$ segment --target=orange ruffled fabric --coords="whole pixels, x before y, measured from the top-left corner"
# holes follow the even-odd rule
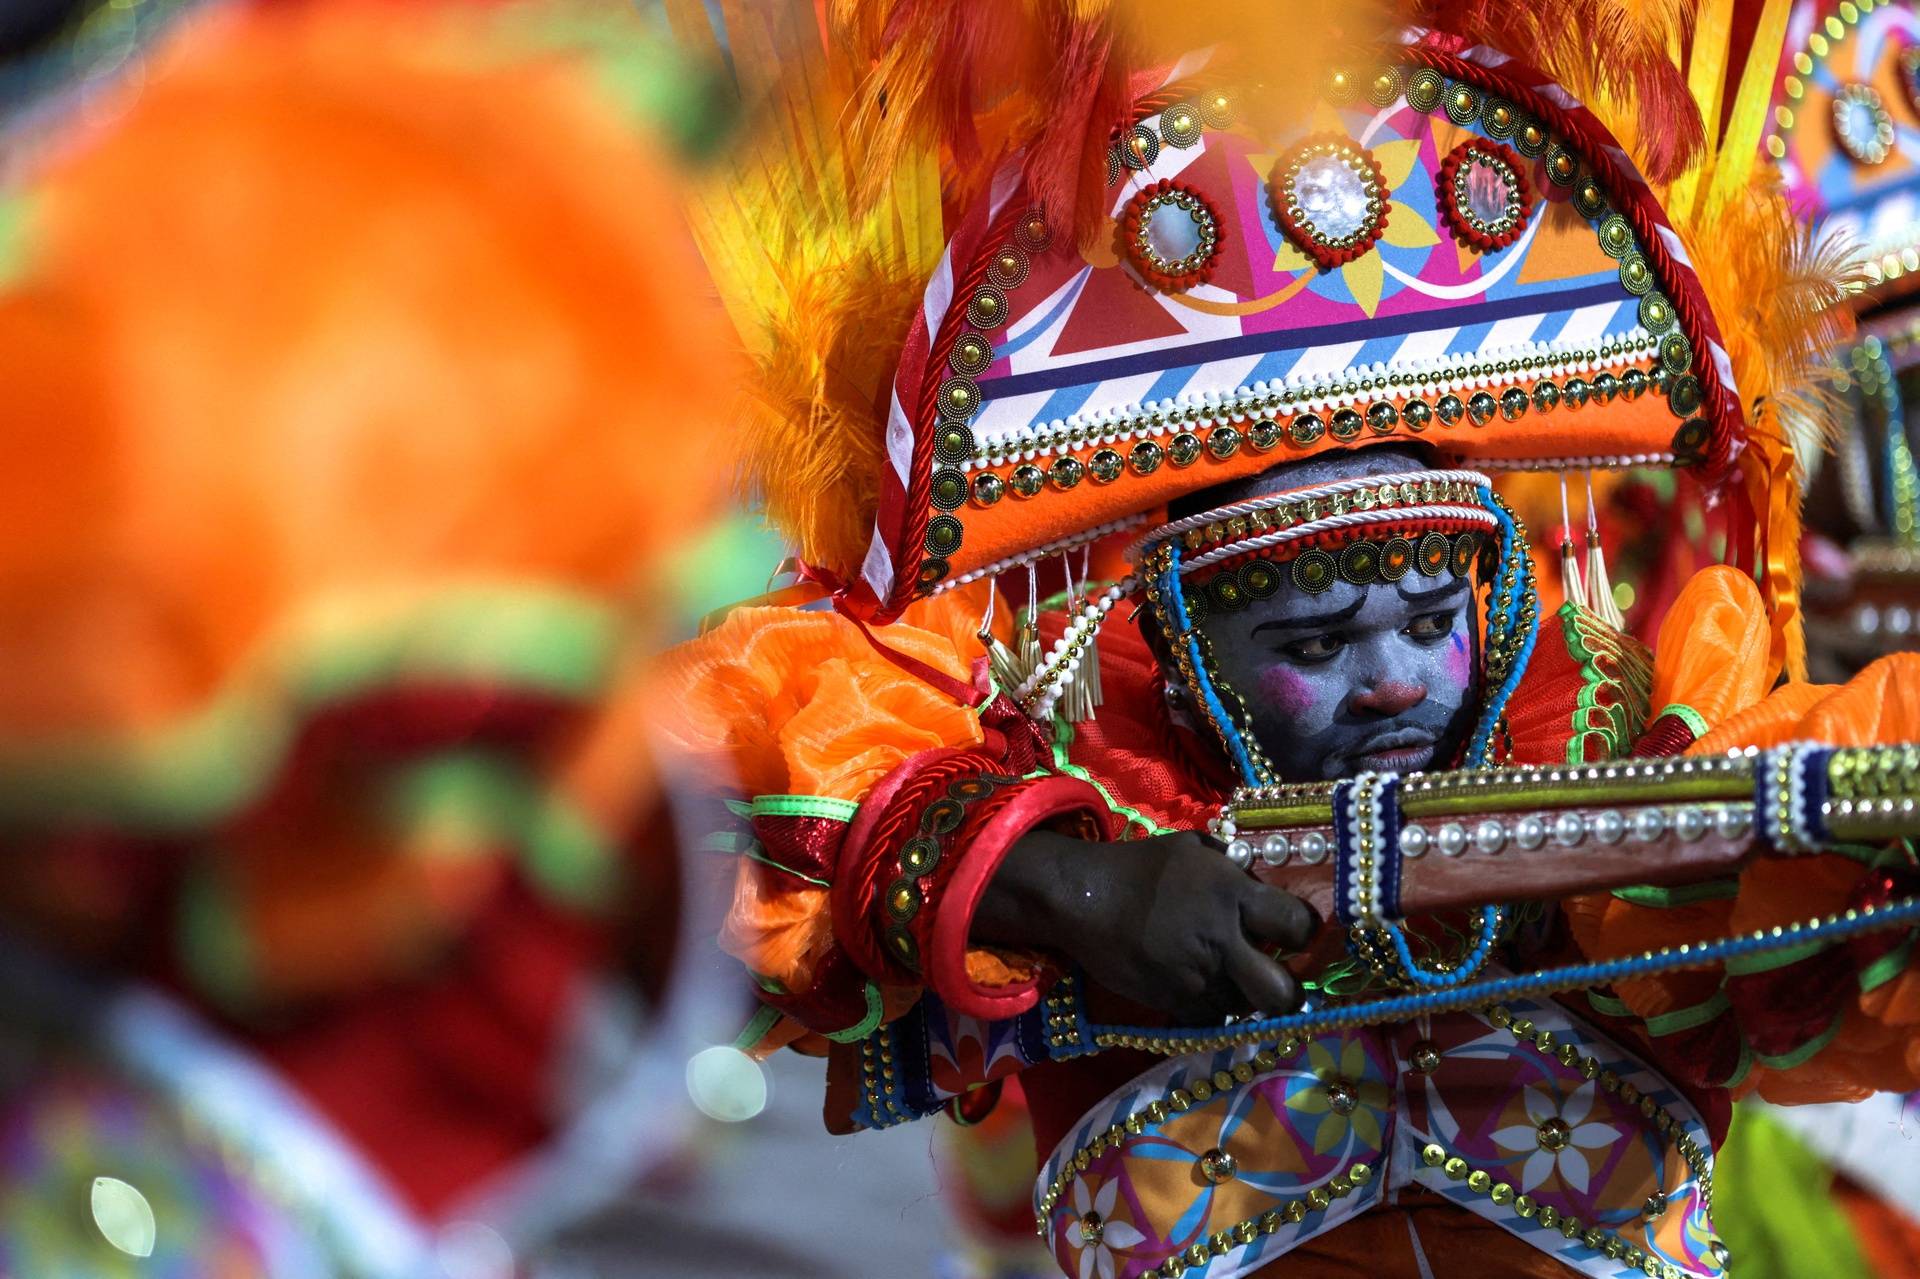
[[[859,802],[876,783],[911,757],[931,749],[977,745],[984,739],[977,714],[911,675],[880,652],[855,623],[833,612],[743,606],[712,630],[665,657],[661,679],[672,694],[665,727],[669,739],[708,788],[719,784],[747,796],[805,795]],[[719,944],[753,971],[797,991],[809,987],[814,965],[833,943],[827,889],[809,887],[742,857]],[[983,653],[977,634],[991,587],[978,582],[913,605],[900,620],[874,633],[876,640],[963,683],[972,684],[971,663]],[[986,985],[1002,985],[1025,974],[988,951],[969,954],[969,974]]]
[[[1652,718],[1675,704],[1691,707],[1711,726],[1759,700],[1766,690],[1770,629],[1760,591],[1750,577],[1722,564],[1697,572],[1683,588],[1663,623],[1655,651],[1654,674],[1649,706]]]
[[[1662,630],[1657,660],[1656,699],[1687,704],[1706,717],[1711,730],[1688,750],[1695,755],[1810,738],[1840,746],[1920,740],[1920,654],[1898,654],[1875,663],[1842,687],[1790,683],[1762,696],[1767,633],[1756,587],[1732,570],[1707,570],[1688,584]],[[1837,856],[1757,860],[1740,875],[1737,896],[1662,909],[1640,906],[1606,895],[1569,900],[1566,913],[1582,948],[1591,956],[1614,956],[1684,940],[1709,938],[1787,923],[1844,909],[1867,870],[1853,859]],[[1876,1090],[1910,1090],[1920,1083],[1920,978],[1910,968],[1848,1002],[1830,1041],[1804,1062],[1778,1069],[1756,1060],[1738,1088],[1784,1103],[1858,1098]],[[1724,977],[1719,972],[1689,972],[1621,984],[1616,993],[1638,1017],[1649,1019],[1700,1006],[1718,994]]]

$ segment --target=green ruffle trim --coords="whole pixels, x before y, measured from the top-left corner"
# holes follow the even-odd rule
[[[1754,1053],[1755,1059],[1762,1065],[1773,1070],[1789,1070],[1804,1064],[1820,1052],[1837,1037],[1844,1020],[1844,1013],[1837,1013],[1826,1029],[1787,1053],[1776,1055]]]
[[[1579,765],[1595,759],[1623,758],[1645,728],[1651,683],[1651,661],[1643,644],[1614,630],[1589,611],[1570,602],[1563,605],[1558,614],[1568,651],[1581,667],[1582,683],[1571,725],[1565,762]],[[1603,704],[1601,695],[1610,689],[1614,695],[1613,705]]]
[[[1703,881],[1695,884],[1670,887],[1640,885],[1611,890],[1615,898],[1640,906],[1663,909],[1676,908],[1704,901],[1733,899],[1738,893],[1738,878],[1725,878]]]
[[[850,822],[860,807],[856,802],[827,797],[782,794],[756,796],[748,807],[748,816],[795,817],[814,819],[825,819],[846,823]]]
[[[1704,717],[1694,708],[1682,703],[1670,703],[1649,719],[1650,723],[1663,717],[1671,715],[1686,724],[1696,739],[1705,736],[1709,730],[1709,726]]]

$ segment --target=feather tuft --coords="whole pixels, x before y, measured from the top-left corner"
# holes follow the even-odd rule
[[[1629,149],[1644,174],[1654,182],[1669,182],[1697,159],[1707,139],[1700,114],[1677,58],[1692,31],[1696,0],[1564,0],[1550,5],[1531,0],[1429,0],[1420,6],[1424,24],[1479,40],[1550,75],[1589,107]]]

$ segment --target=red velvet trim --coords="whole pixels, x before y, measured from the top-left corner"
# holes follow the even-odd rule
[[[995,989],[976,985],[967,974],[966,959],[974,913],[989,881],[1016,840],[1044,823],[1071,813],[1090,813],[1107,839],[1117,838],[1112,816],[1095,788],[1076,778],[1055,776],[1028,781],[1009,789],[1011,797],[979,825],[965,825],[956,840],[957,863],[944,885],[923,962],[928,983],[947,1006],[962,1014],[989,1019],[1011,1018],[1031,1008],[1037,997],[1037,982]]]
[[[968,753],[958,748],[943,748],[919,753],[891,772],[866,794],[843,838],[839,873],[835,876],[830,898],[834,938],[861,970],[877,980],[900,981],[897,967],[889,960],[871,926],[877,862],[892,859],[892,849],[875,849],[875,832],[904,786],[928,769]]]
[[[1654,758],[1678,755],[1696,740],[1691,726],[1681,717],[1671,714],[1664,714],[1655,720],[1632,746],[1630,754],[1637,758]]]
[[[1744,1037],[1757,1053],[1771,1057],[1786,1056],[1826,1032],[1858,989],[1853,959],[1845,947],[1835,946],[1779,968],[1727,977],[1725,989]]]
[[[789,871],[832,883],[837,877],[836,869],[847,828],[847,823],[830,818],[763,814],[752,818],[752,827],[769,861],[776,864],[768,869]]]

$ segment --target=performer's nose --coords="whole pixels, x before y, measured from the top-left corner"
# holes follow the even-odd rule
[[[1388,679],[1380,679],[1367,686],[1356,689],[1350,696],[1349,702],[1351,709],[1384,717],[1399,715],[1423,701],[1428,693],[1425,684]]]

